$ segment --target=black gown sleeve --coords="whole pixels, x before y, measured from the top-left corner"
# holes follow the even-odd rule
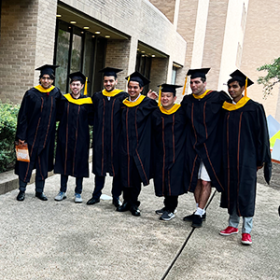
[[[17,125],[16,140],[26,140],[26,135],[28,124],[28,110],[29,112],[28,103],[28,92],[26,92],[23,98],[19,112],[18,117]]]
[[[259,104],[257,115],[258,119],[257,124],[258,122],[258,129],[257,150],[257,166],[264,166],[264,177],[268,185],[271,178],[271,171],[272,167],[271,158],[270,145],[268,131],[266,118],[263,106]]]

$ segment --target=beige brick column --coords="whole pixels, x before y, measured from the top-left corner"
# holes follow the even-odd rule
[[[46,1],[44,0],[39,0],[38,3],[37,26],[36,43],[36,53],[35,68],[36,67],[46,64],[53,64],[54,49],[55,41],[56,16],[57,8],[57,0],[50,0]],[[37,84],[38,82],[38,70],[34,78],[34,83]]]
[[[226,19],[227,19],[228,3],[229,0],[219,0],[221,1],[210,0],[209,5],[206,33],[204,45],[203,60],[202,67],[212,67],[207,77],[207,88],[215,90],[219,87],[218,83],[219,79],[220,69],[222,54],[224,38]]]

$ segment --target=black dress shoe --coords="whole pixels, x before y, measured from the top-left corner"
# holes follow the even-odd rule
[[[202,227],[202,217],[199,215],[194,215],[193,219],[192,224],[191,226],[195,228],[199,228]]]
[[[140,213],[140,209],[139,211],[138,207],[134,206],[135,207],[131,207],[130,211],[133,216],[140,216],[141,214]]]
[[[278,209],[279,217],[280,215],[280,205]]]
[[[87,201],[87,205],[93,205],[100,202],[100,200],[101,199],[97,198],[92,197],[91,199]]]
[[[183,221],[192,222],[195,215],[194,216],[195,211],[193,214],[186,216],[183,218]],[[206,213],[204,213],[202,217],[202,221],[205,221],[206,219]]]
[[[19,201],[23,201],[25,198],[25,192],[24,191],[20,191],[19,194],[18,194],[16,199]]]
[[[43,201],[47,201],[48,199],[43,192],[36,192],[36,195],[35,196],[41,200]]]
[[[115,198],[113,198],[112,203],[117,209],[119,206],[121,206],[121,203],[119,199]]]
[[[129,203],[124,201],[122,205],[117,207],[116,211],[120,212],[124,212],[130,210],[130,206]]]

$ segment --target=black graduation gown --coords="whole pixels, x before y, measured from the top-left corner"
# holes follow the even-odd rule
[[[60,121],[57,136],[57,147],[56,152],[54,172],[64,175],[70,175],[76,177],[89,177],[89,165],[88,161],[89,153],[89,125],[93,125],[93,104],[80,104],[72,103],[71,100],[75,102],[81,102],[89,100],[91,103],[91,98],[86,96],[82,96],[77,99],[70,98],[70,101],[63,97],[58,108],[58,120]],[[69,93],[68,97],[72,97]]]
[[[183,179],[185,154],[187,132],[185,128],[186,124],[186,120],[184,111],[181,106],[177,111],[169,115],[162,112],[159,108],[154,111],[152,115],[153,152],[154,158],[154,178],[155,194],[158,196],[177,196],[187,192],[185,188]]]
[[[236,206],[237,212],[239,216],[250,217],[254,216],[256,193],[257,167],[264,165],[265,177],[267,182],[269,182],[271,172],[271,159],[269,138],[265,113],[262,105],[250,99],[243,107],[232,111],[225,111],[225,115],[223,123],[223,165],[225,177],[225,189],[221,197],[221,207],[228,208],[229,214],[232,214],[233,207]]]
[[[122,117],[121,146],[121,179],[124,187],[134,187],[130,184],[132,180],[131,176],[136,170],[145,186],[149,184],[149,180],[152,174],[151,169],[151,121],[152,113],[157,107],[157,102],[147,97],[145,97],[139,105],[132,107],[128,107],[123,104]]]
[[[119,172],[119,153],[120,147],[119,140],[120,142],[121,120],[121,107],[123,106],[122,101],[129,95],[125,92],[121,92],[114,96],[109,98],[103,95],[101,91],[94,94],[92,98],[94,109],[93,141],[93,158],[92,171],[95,175],[100,176],[106,176],[106,173],[109,173],[110,175],[115,177]]]
[[[41,175],[36,178],[43,180],[47,179],[48,171],[53,170],[54,148],[57,104],[61,98],[61,94],[59,89],[55,87],[48,94],[39,90],[41,87],[37,86],[27,91],[24,96],[21,105],[18,116],[16,139],[24,140],[28,145],[30,159],[30,163],[16,161],[15,172],[23,182],[29,182],[32,174],[32,170],[37,167],[37,171]]]
[[[222,108],[223,102],[230,99],[228,95],[224,92],[211,91],[201,99],[196,99],[193,94],[185,96],[181,104],[186,113],[187,121],[187,134],[186,149],[185,172],[185,183],[188,190],[194,193],[198,179],[198,172],[201,160],[202,160],[211,179],[211,184],[215,186],[218,191],[223,191],[221,165],[222,158],[221,147],[222,132],[221,128],[222,120]]]

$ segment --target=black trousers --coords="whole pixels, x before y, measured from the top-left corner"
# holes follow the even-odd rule
[[[165,196],[164,202],[165,208],[166,210],[172,212],[173,214],[178,204],[178,196]]]
[[[133,163],[131,170],[130,183],[130,187],[125,187],[123,190],[123,195],[124,201],[129,203],[131,207],[137,207],[140,205],[140,201],[138,201],[138,197],[141,191],[141,178],[138,172],[137,167]]]
[[[99,199],[102,193],[102,189],[103,189],[105,181],[105,176],[99,176],[95,175],[95,186],[92,197],[96,199]],[[115,199],[119,199],[119,197],[121,194],[122,190],[122,186],[121,182],[120,177],[121,176],[117,175],[113,178],[112,187],[112,191],[111,189],[112,197]]]
[[[35,191],[38,192],[43,192],[45,183],[45,180],[41,181],[43,180],[38,180],[36,176],[35,183]],[[27,182],[25,182],[19,179],[19,190],[25,192],[26,190]]]
[[[66,192],[67,189],[68,175],[61,175],[61,186],[60,191],[62,192]],[[76,184],[75,193],[80,194],[82,193],[82,187],[83,177],[76,177]]]

